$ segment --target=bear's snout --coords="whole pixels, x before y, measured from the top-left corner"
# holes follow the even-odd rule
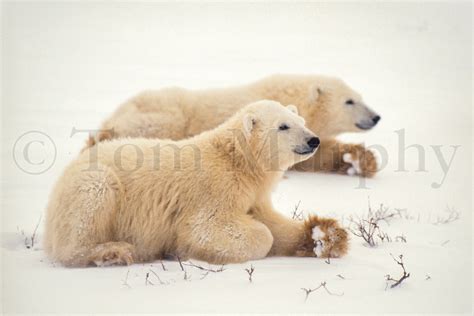
[[[320,139],[317,137],[312,137],[307,141],[307,145],[311,148],[313,148],[313,149],[318,147],[320,143]]]
[[[377,115],[372,118],[372,119],[374,126],[380,121],[381,117],[378,115]]]

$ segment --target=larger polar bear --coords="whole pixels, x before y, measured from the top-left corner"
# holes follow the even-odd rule
[[[264,99],[274,100],[284,104],[295,104],[299,112],[305,119],[309,128],[321,138],[321,145],[316,156],[296,166],[298,170],[335,172],[345,174],[358,174],[364,176],[373,176],[378,168],[373,154],[360,145],[339,143],[334,137],[345,132],[358,132],[368,130],[375,126],[380,119],[379,115],[365,105],[360,95],[339,79],[315,75],[274,75],[250,84],[233,88],[193,91],[180,88],[167,88],[160,90],[146,91],[127,101],[102,125],[101,130],[94,138],[90,138],[89,145],[111,138],[129,137],[141,137],[180,140],[211,129],[222,123],[246,104]]]
[[[184,258],[194,258],[220,264],[263,258],[268,255],[339,257],[347,250],[347,234],[334,219],[321,219],[314,215],[304,222],[288,219],[273,210],[270,197],[272,187],[287,168],[310,157],[319,145],[319,139],[304,126],[304,120],[293,112],[295,107],[286,108],[274,101],[260,101],[244,108],[219,127],[190,139],[177,142],[142,138],[122,139],[101,143],[85,151],[67,168],[54,189],[47,211],[45,249],[52,259],[69,266],[107,265],[149,261],[169,255]]]

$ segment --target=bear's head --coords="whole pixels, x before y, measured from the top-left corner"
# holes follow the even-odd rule
[[[355,91],[344,82],[338,78],[315,75],[275,75],[264,81],[263,88],[264,86],[269,99],[277,100],[284,104],[293,104],[297,105],[300,115],[305,118],[307,127],[317,134],[322,138],[335,136],[341,133],[348,132],[359,132],[369,130],[375,126],[380,119],[379,115],[365,104],[360,94]]]
[[[241,113],[242,130],[252,158],[267,171],[284,171],[293,165],[310,157],[314,154],[320,143],[319,138],[305,126],[305,120],[298,115],[297,108],[293,105],[283,106],[279,102],[266,100],[262,100],[251,104],[245,107]]]
[[[326,136],[334,136],[341,133],[348,132],[359,132],[369,130],[377,124],[381,117],[374,111],[365,104],[360,94],[351,89],[346,83],[339,79],[327,77],[315,77],[315,80],[309,82],[307,86],[308,95],[306,104],[303,105],[301,111],[307,122],[309,128]]]

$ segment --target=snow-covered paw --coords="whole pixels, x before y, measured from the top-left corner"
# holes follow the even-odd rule
[[[343,161],[351,165],[346,171],[348,175],[352,176],[354,175],[358,175],[362,174],[362,169],[361,169],[359,160],[354,158],[353,157],[351,153],[345,153],[343,156]]]
[[[312,237],[314,241],[315,246],[313,250],[317,258],[318,257],[339,257],[344,254],[346,250],[347,236],[344,230],[340,228],[330,227],[324,232],[318,227],[314,227]],[[341,248],[342,244],[344,246]]]
[[[349,150],[349,151],[343,154],[342,159],[344,163],[344,166],[341,171],[347,174],[352,176],[356,175],[366,177],[372,177],[376,173],[377,169],[377,164],[376,159],[374,155],[371,151],[366,149],[360,145],[352,145]]]
[[[310,216],[305,222],[306,236],[306,240],[303,247],[304,251],[297,252],[297,255],[308,256],[314,256],[322,258],[326,258],[328,257],[335,258],[343,256],[347,252],[348,246],[348,235],[345,229],[341,228],[336,220],[328,218],[320,218],[316,216]]]

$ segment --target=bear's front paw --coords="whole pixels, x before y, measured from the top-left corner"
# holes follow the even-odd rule
[[[349,151],[343,154],[342,159],[345,164],[343,170],[346,174],[351,175],[359,175],[365,177],[372,177],[377,171],[377,163],[374,155],[371,151],[366,149],[362,146],[358,145],[354,145]]]
[[[297,253],[297,255],[304,256],[314,256],[324,258],[337,258],[342,256],[348,251],[348,235],[345,229],[341,228],[337,221],[333,219],[320,218],[316,216],[310,216],[304,223],[305,228],[304,241]]]
[[[101,267],[105,266],[118,265],[130,265],[134,263],[133,254],[133,246],[125,242],[110,242],[97,246],[95,255],[93,257],[93,263],[97,266]]]

